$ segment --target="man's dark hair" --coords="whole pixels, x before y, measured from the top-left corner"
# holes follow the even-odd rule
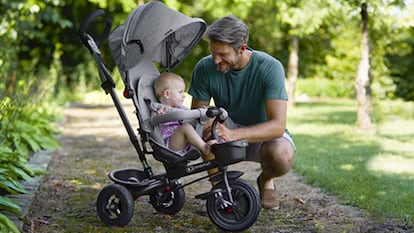
[[[236,50],[242,46],[243,44],[247,44],[249,34],[247,25],[240,19],[231,15],[229,15],[219,19],[212,24],[207,28],[206,34],[208,39],[212,42],[222,42],[230,45]]]

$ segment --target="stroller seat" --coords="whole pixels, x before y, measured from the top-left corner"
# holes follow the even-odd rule
[[[154,65],[154,63],[158,63],[168,71],[178,65],[197,43],[200,39],[206,29],[206,23],[201,18],[191,18],[168,8],[160,2],[154,1],[137,8],[130,15],[127,21],[115,29],[109,36],[109,45],[112,56],[117,65],[123,81],[126,87],[125,93],[131,98],[136,108],[136,113],[140,127],[140,135],[143,144],[149,142],[153,148],[155,158],[166,163],[174,163],[196,159],[200,157],[199,151],[191,151],[183,155],[177,153],[168,149],[164,144],[162,136],[158,124],[163,122],[177,120],[192,120],[201,116],[202,112],[191,110],[183,111],[182,115],[171,115],[153,119],[151,116],[151,112],[147,104],[148,100],[158,102],[154,95],[153,84],[160,73]],[[197,123],[193,122],[193,126],[197,126]]]
[[[198,159],[201,155],[199,151],[194,149],[191,150],[185,154],[181,154],[171,150],[165,146],[159,125],[161,123],[174,120],[188,120],[196,127],[201,127],[200,121],[195,121],[194,119],[204,115],[205,110],[186,110],[163,115],[161,116],[151,116],[151,103],[158,103],[154,93],[153,86],[154,81],[158,78],[159,72],[151,62],[147,60],[142,60],[139,64],[129,71],[126,76],[126,91],[136,107],[136,112],[139,122],[141,130],[144,135],[139,135],[146,141],[148,140],[153,150],[154,159],[166,163],[180,163]],[[206,121],[202,117],[201,122]]]

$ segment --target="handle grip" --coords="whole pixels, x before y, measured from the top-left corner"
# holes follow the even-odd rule
[[[228,117],[228,113],[225,109],[217,107],[211,107],[207,109],[206,116],[211,118],[215,117],[219,118],[219,122],[221,123],[225,121]]]

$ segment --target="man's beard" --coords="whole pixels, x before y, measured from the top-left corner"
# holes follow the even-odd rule
[[[218,71],[224,74],[228,73],[231,69],[230,67],[228,68],[227,69],[223,71],[219,70]]]
[[[225,74],[229,72],[230,70],[234,70],[234,67],[239,63],[240,59],[240,58],[241,57],[237,56],[236,62],[235,62],[230,65],[229,66],[226,70],[222,71],[220,71],[217,65],[217,70],[222,73]]]

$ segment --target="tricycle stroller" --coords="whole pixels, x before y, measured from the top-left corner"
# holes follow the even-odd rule
[[[184,187],[207,178],[215,184],[210,191],[196,196],[196,198],[206,200],[207,213],[212,222],[222,229],[230,231],[243,231],[256,222],[261,208],[258,192],[250,183],[240,178],[244,172],[227,170],[229,165],[245,160],[247,142],[243,140],[227,142],[220,142],[214,133],[217,122],[223,122],[227,117],[227,112],[221,108],[196,109],[174,112],[158,116],[151,116],[149,106],[152,102],[157,101],[154,95],[152,84],[160,74],[153,63],[158,63],[168,71],[177,66],[198,42],[206,29],[206,24],[202,19],[189,17],[171,9],[159,2],[153,1],[137,7],[129,16],[126,22],[109,33],[112,23],[103,10],[93,11],[82,24],[79,31],[82,42],[90,51],[96,62],[102,87],[106,94],[110,94],[131,141],[136,151],[144,169],[126,168],[111,171],[108,176],[114,183],[103,188],[98,196],[96,205],[99,217],[106,225],[123,226],[129,223],[134,213],[134,200],[141,196],[148,195],[151,204],[157,212],[172,215],[177,213],[183,208],[185,201]],[[219,141],[211,147],[215,160],[196,162],[201,155],[198,150],[191,150],[183,155],[170,150],[163,143],[159,128],[160,123],[176,120],[189,122],[198,127],[210,119],[214,119],[212,126],[213,137]],[[125,87],[124,96],[131,99],[135,107],[139,125],[137,136],[132,127],[115,90],[115,83],[107,69],[99,49],[109,34],[109,45],[114,60],[121,74]],[[104,31],[96,40],[87,32],[89,28],[99,17],[104,19]],[[154,174],[146,158],[149,154],[163,164],[166,172],[162,174]],[[212,169],[217,167],[220,172],[195,179],[184,185],[181,178]]]

